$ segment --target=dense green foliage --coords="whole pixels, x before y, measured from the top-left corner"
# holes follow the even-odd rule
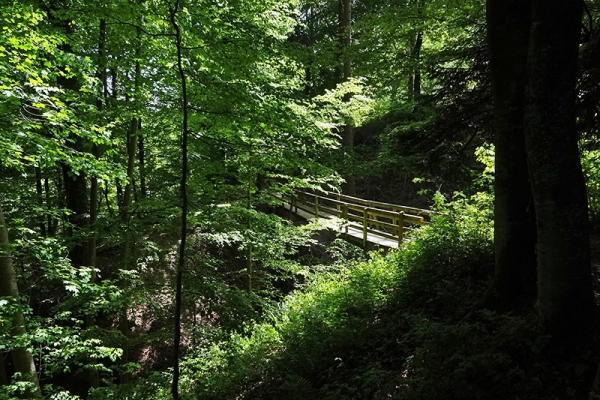
[[[534,314],[524,310],[513,315],[499,315],[485,310],[472,312],[473,306],[485,292],[493,271],[489,196],[480,194],[472,199],[459,199],[443,206],[442,213],[432,225],[415,232],[400,250],[386,255],[372,252],[368,260],[356,262],[346,260],[317,268],[300,290],[289,295],[279,304],[269,309],[264,320],[247,324],[242,330],[229,334],[223,332],[191,350],[184,364],[184,398],[205,399],[252,398],[271,399],[344,399],[367,398],[429,399],[435,397],[470,399],[485,398],[578,398],[586,393],[585,384],[594,372],[593,358],[577,360],[557,368],[550,362],[540,357],[549,339],[539,328]],[[131,399],[164,398],[169,375],[157,373],[130,388],[117,387],[99,390],[92,398],[121,398],[128,392]]]
[[[10,240],[0,244],[0,259],[13,261],[19,300],[0,293],[0,373],[0,400],[24,397],[37,383],[16,371],[19,349],[33,357],[42,397],[52,399],[172,399],[177,262],[183,209],[187,209],[181,309],[180,399],[378,399],[587,398],[598,359],[591,344],[571,359],[549,345],[550,337],[539,327],[533,303],[522,304],[507,315],[478,307],[494,275],[494,162],[492,93],[483,1],[404,0],[352,2],[352,44],[346,47],[338,0],[164,0],[87,2],[79,0],[8,0],[0,3],[0,212],[6,219]],[[340,239],[320,221],[305,225],[280,208],[279,196],[297,190],[337,190],[347,175],[356,176],[358,195],[376,200],[437,209],[433,223],[411,231],[399,250],[366,252]],[[597,31],[593,29],[582,46],[577,119],[592,222],[600,217],[600,159],[598,141]],[[356,127],[354,151],[339,145],[346,124]],[[343,81],[342,62],[351,58],[353,77]],[[187,174],[187,205],[182,201],[181,174]],[[590,1],[588,21],[598,21],[598,8]],[[27,322],[17,334],[16,314]],[[187,150],[187,170],[181,171]]]

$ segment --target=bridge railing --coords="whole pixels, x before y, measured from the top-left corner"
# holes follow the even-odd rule
[[[397,240],[398,246],[403,240],[405,230],[410,229],[410,225],[420,225],[428,223],[433,212],[432,211],[357,198],[332,192],[324,192],[314,193],[303,191],[296,191],[294,195],[286,197],[290,205],[290,210],[299,208],[319,218],[318,216],[333,215],[346,221],[343,228],[347,235],[350,228],[362,231],[363,245],[366,245],[367,239],[369,233],[393,240]]]

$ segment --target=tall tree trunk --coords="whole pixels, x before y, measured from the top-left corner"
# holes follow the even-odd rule
[[[63,163],[63,171],[64,185],[66,197],[66,207],[72,212],[69,216],[69,221],[71,225],[67,230],[68,236],[74,238],[75,243],[69,254],[72,263],[74,267],[87,266],[89,263],[89,241],[87,237],[88,233],[89,222],[88,215],[89,211],[88,192],[86,181],[86,175],[83,171],[79,171],[78,175],[67,165]],[[73,149],[79,152],[83,152],[83,146],[81,138],[77,138]]]
[[[414,98],[418,98],[421,93],[421,75],[420,60],[421,50],[423,42],[423,32],[418,32],[417,37],[413,51],[413,58],[416,64],[414,71],[414,81],[413,94]]]
[[[351,78],[352,66],[350,55],[350,49],[352,37],[351,24],[351,0],[343,0],[342,26],[343,36],[343,49],[342,53],[343,57],[343,81],[347,81]],[[344,152],[348,152],[352,156],[354,144],[354,130],[351,123],[347,122],[344,126],[344,130],[342,140],[342,147]],[[344,177],[346,181],[344,189],[346,194],[352,196],[356,196],[355,178],[352,173],[347,173]],[[344,95],[343,102],[350,102],[352,97],[350,93]]]
[[[123,196],[122,221],[127,224],[129,224],[131,216],[131,208],[133,196],[133,186],[135,167],[136,137],[138,122],[137,118],[131,117],[130,124],[127,134],[126,142],[127,150],[127,184],[126,184]]]
[[[40,209],[44,209],[44,198],[42,186],[42,176],[40,167],[36,165],[35,169],[36,189],[36,193],[38,202]],[[47,236],[47,232],[45,222],[45,214],[39,217],[40,220],[39,224],[40,228],[40,232],[43,237]]]
[[[413,48],[411,52],[411,61],[415,63],[408,80],[408,85],[409,99],[415,99],[420,95],[421,91],[421,79],[420,58],[423,41],[423,34],[420,30],[417,34]]]
[[[63,211],[66,207],[66,192],[63,188],[63,182],[64,178],[62,175],[63,170],[62,167],[59,169],[57,169],[54,180],[53,179],[56,190],[56,203],[58,207],[61,211],[61,216],[60,220],[57,220],[55,224],[55,229],[53,233],[55,235],[58,230],[59,224],[62,223],[61,230],[64,237],[68,237],[69,233],[67,227],[67,221],[68,217]]]
[[[132,255],[131,255],[134,242],[130,233],[131,213],[131,209],[134,187],[134,179],[136,152],[136,138],[139,121],[136,117],[131,117],[130,124],[127,134],[126,144],[127,148],[127,176],[128,180],[123,194],[122,221],[125,227],[125,238],[121,255],[121,263],[123,269],[130,269]],[[135,72],[135,101],[139,101],[139,87],[141,76],[141,71],[140,62],[136,61]],[[121,330],[125,337],[127,336],[128,328],[127,307],[126,307],[120,320]],[[137,60],[138,60],[141,52],[141,30],[137,29],[137,41],[135,53]],[[123,350],[122,362],[125,363],[129,362],[129,349],[127,344],[125,344]],[[125,371],[121,377],[121,382],[126,383],[130,381],[130,374]]]
[[[75,243],[69,254],[69,257],[75,267],[86,266],[89,264],[89,245],[87,236],[89,208],[86,175],[82,170],[76,171],[66,163],[62,163],[64,187],[66,198],[66,206],[71,212],[69,219],[71,226],[67,228],[68,236],[75,239]],[[70,20],[65,20],[60,18],[56,18],[57,10],[58,4],[52,4],[49,14],[53,19],[52,23],[64,31],[67,38],[74,34],[74,28]],[[77,76],[65,76],[59,75],[57,78],[57,84],[64,89],[71,92],[78,92],[80,85]],[[82,137],[74,135],[70,135],[71,142],[70,147],[77,153],[81,153],[85,151],[84,141]],[[61,46],[63,51],[70,53],[74,53],[69,40],[65,40]]]
[[[91,233],[89,241],[89,265],[92,269],[92,275],[91,280],[93,284],[97,279],[96,267],[97,241],[97,236],[96,224],[98,213],[99,203],[98,199],[99,195],[98,179],[94,176],[91,180],[90,193],[90,213],[89,224],[91,229]],[[103,93],[106,94],[107,79],[106,66],[106,23],[105,19],[101,19],[99,26],[98,57],[98,63],[99,67],[98,76],[102,83]],[[98,370],[91,368],[89,377],[91,386],[95,388],[99,387],[100,379]],[[94,143],[92,149],[92,155],[97,160],[100,156],[100,151],[98,145]],[[93,315],[86,315],[86,326],[90,327],[96,324]],[[103,103],[102,98],[98,97],[96,104],[97,109],[101,112],[103,108]]]
[[[524,298],[535,298],[536,290],[536,264],[535,247],[536,239],[533,203],[528,173],[523,122],[526,70],[531,14],[531,0],[487,0],[487,24],[494,111],[495,179],[494,232],[495,258],[495,277],[482,303],[484,307],[504,311],[508,311]]]
[[[123,210],[124,197],[123,192],[123,187],[119,179],[116,179],[115,183],[117,195],[117,208],[120,215],[123,215],[124,211]]]
[[[26,334],[25,321],[21,306],[15,271],[12,262],[10,253],[8,232],[3,212],[0,205],[0,297],[7,297],[12,300],[16,308],[12,317],[11,336],[16,337]],[[26,393],[26,397],[31,398],[40,396],[40,388],[33,358],[26,348],[20,347],[11,351],[11,355],[16,372],[21,373],[24,379],[32,383],[33,387]]]
[[[90,209],[89,226],[91,230],[90,234],[88,251],[89,257],[88,266],[92,268],[91,277],[91,284],[95,283],[97,280],[96,264],[97,246],[97,239],[98,235],[96,227],[98,212],[98,181],[96,177],[93,177],[91,182],[90,195]],[[90,383],[92,387],[97,388],[100,382],[98,370],[92,368],[90,371]],[[95,319],[93,315],[89,314],[85,316],[85,323],[87,327],[95,326]],[[99,158],[99,151],[98,146],[94,144],[92,152],[95,159]]]
[[[109,188],[106,186],[103,190],[106,206],[105,206],[111,218],[114,217],[114,213],[113,208],[111,205],[109,197]]]
[[[576,80],[582,1],[542,0],[533,0],[531,37],[527,64],[528,78],[526,93],[525,128],[526,146],[535,205],[537,226],[538,290],[539,311],[542,322],[549,332],[560,342],[577,340],[590,329],[594,307],[590,262],[588,217],[586,188],[579,157],[576,126]]]
[[[181,183],[181,232],[179,253],[179,257],[177,265],[176,278],[174,337],[173,368],[174,372],[172,384],[172,394],[174,400],[179,400],[178,384],[179,382],[179,356],[180,350],[181,328],[182,290],[183,272],[185,265],[185,255],[187,235],[187,222],[188,206],[187,189],[188,167],[188,116],[187,79],[183,65],[182,48],[183,48],[181,31],[176,19],[180,4],[178,0],[176,0],[175,6],[170,9],[170,17],[172,26],[175,32],[175,41],[177,52],[177,63],[179,75],[181,80],[182,100],[182,111],[183,115],[181,148],[182,152]]]
[[[51,237],[55,235],[57,228],[58,221],[55,219],[49,211],[47,211],[46,214],[48,234]],[[53,209],[56,205],[51,204],[50,187],[49,181],[48,177],[44,177],[44,183],[45,205],[46,209],[49,210]]]
[[[249,242],[247,252],[247,274],[248,280],[247,289],[250,294],[253,290],[253,277],[254,273],[253,268],[253,244]],[[248,233],[250,233],[252,228],[252,220],[250,211],[252,210],[252,192],[248,186],[247,193],[247,204],[248,216],[247,225]]]
[[[140,182],[141,198],[143,199],[147,198],[146,177],[145,152],[145,147],[143,130],[142,133],[138,133],[138,158],[139,170]],[[140,129],[140,125],[138,125],[138,130]]]
[[[121,218],[125,231],[125,235],[121,257],[121,265],[124,270],[130,269],[132,248],[133,244],[132,235],[130,234],[131,212],[133,184],[133,177],[135,162],[135,152],[136,144],[135,135],[137,128],[137,118],[132,118],[130,122],[130,126],[127,133],[127,146],[128,160],[127,171],[128,181],[125,187]],[[128,307],[125,307],[122,313],[120,323],[120,328],[127,342],[129,324],[127,315]],[[126,342],[123,347],[123,354],[120,361],[124,364],[129,363],[129,347]],[[123,372],[121,376],[121,383],[128,383],[130,380],[130,372]]]

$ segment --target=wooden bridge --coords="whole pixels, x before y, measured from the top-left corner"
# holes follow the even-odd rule
[[[342,232],[347,240],[360,242],[365,248],[369,243],[390,248],[397,248],[403,240],[405,231],[412,229],[416,226],[429,223],[433,211],[374,201],[353,197],[332,192],[322,192],[314,193],[303,191],[297,191],[292,195],[281,195],[277,196],[283,203],[283,207],[293,213],[307,220],[322,219],[327,219],[329,227]]]

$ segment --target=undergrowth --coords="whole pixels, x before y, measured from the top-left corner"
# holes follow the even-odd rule
[[[545,364],[540,355],[549,338],[540,333],[535,313],[499,315],[489,311],[473,311],[473,307],[481,298],[493,275],[491,196],[479,194],[469,199],[459,196],[447,205],[439,197],[440,212],[432,224],[415,231],[399,249],[388,254],[373,252],[368,260],[355,262],[341,261],[307,277],[302,287],[288,295],[278,304],[264,311],[265,317],[259,322],[247,322],[244,329],[234,333],[216,332],[190,350],[182,365],[181,399],[328,399],[559,399],[582,398],[592,367],[592,361],[586,360],[556,367]],[[170,373],[154,373],[145,385],[140,399],[166,398]]]

